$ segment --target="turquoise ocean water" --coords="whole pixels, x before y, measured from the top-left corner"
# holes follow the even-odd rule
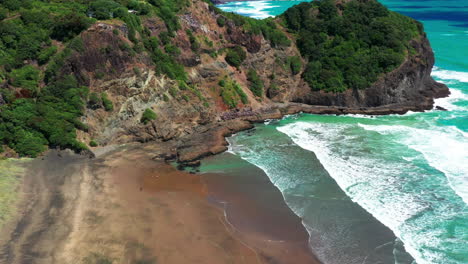
[[[263,170],[282,193],[288,206],[303,219],[303,223],[309,232],[311,248],[326,263],[411,263],[468,264],[468,0],[381,0],[389,8],[422,21],[436,56],[436,62],[432,77],[450,87],[451,97],[436,100],[436,104],[450,110],[375,117],[353,115],[341,116],[296,115],[257,126],[254,133],[240,133],[230,138],[230,152]],[[220,5],[222,9],[257,18],[277,15],[301,1],[254,1],[248,2],[236,2]],[[378,241],[380,227],[370,218],[369,214],[391,230],[398,239],[394,241]],[[414,258],[414,262],[401,250],[401,241],[408,253]]]

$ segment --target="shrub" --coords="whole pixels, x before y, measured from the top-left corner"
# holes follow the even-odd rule
[[[154,52],[159,48],[160,42],[159,44],[159,39],[156,37],[153,36],[146,39],[145,38],[144,44],[145,48],[149,50],[150,52]]]
[[[302,62],[300,58],[297,56],[291,56],[293,57],[289,57],[289,64],[291,71],[291,72],[293,75],[297,75],[301,70],[302,66]]]
[[[162,51],[158,49],[152,55],[153,62],[156,64],[156,72],[159,74],[165,74],[170,78],[174,80],[186,80],[187,78],[185,70],[183,66],[175,61],[175,59],[167,54],[163,53]]]
[[[189,37],[189,40],[191,44],[191,47],[192,51],[197,52],[200,48],[201,46],[197,39],[193,34],[192,31],[191,31],[187,29],[186,32]]]
[[[234,46],[236,47],[230,48],[228,49],[225,59],[227,63],[234,67],[238,68],[246,58],[246,53],[243,49],[243,48],[239,46]]]
[[[146,124],[151,121],[156,120],[157,116],[155,112],[148,108],[143,112],[143,113],[140,121],[144,124]]]
[[[81,37],[76,37],[72,39],[68,45],[68,49],[69,48],[78,52],[83,52],[84,50],[84,43]]]
[[[104,72],[100,71],[96,71],[94,74],[94,76],[95,78],[100,80],[104,78],[105,74]]]
[[[49,60],[57,51],[57,47],[55,46],[50,46],[50,47],[43,49],[38,55],[38,63],[41,65],[46,64]]]
[[[40,78],[40,71],[34,67],[30,65],[28,65],[21,68],[13,70],[10,74],[9,79],[10,83],[14,86],[23,88],[28,90],[34,95],[36,94],[38,90],[38,86]]]
[[[98,144],[95,140],[91,140],[89,143],[89,146],[93,147],[97,147],[98,145]]]
[[[21,0],[5,0],[3,1],[2,2],[3,6],[13,11],[17,10],[21,8]],[[25,2],[27,2],[26,0]]]
[[[97,109],[101,107],[101,101],[97,93],[94,92],[89,95],[88,103],[88,107],[90,107],[92,109]]]
[[[141,75],[141,71],[138,67],[134,67],[133,70],[135,75],[140,76]]]
[[[169,90],[169,94],[173,97],[175,98],[177,96],[178,92],[178,90],[174,87],[170,87]]]
[[[225,18],[221,16],[220,16],[217,18],[217,22],[218,26],[223,27],[225,26],[226,22]]]
[[[250,83],[250,85],[249,87],[255,96],[262,97],[263,93],[264,84],[262,80],[260,78],[255,70],[251,69],[250,69],[247,74],[247,78]]]
[[[168,32],[166,31],[164,31],[159,34],[159,38],[164,45],[166,45],[170,43],[171,42],[171,38]]]
[[[175,57],[179,56],[181,53],[180,49],[177,47],[171,44],[167,44],[165,47],[165,49],[166,53],[167,53],[172,56]]]
[[[113,105],[112,101],[108,99],[108,95],[107,94],[103,92],[102,94],[101,92],[101,97],[102,103],[104,107],[105,110],[108,111],[113,111],[114,108]]]
[[[8,10],[4,8],[0,7],[0,21],[3,20],[8,17]]]
[[[178,84],[179,90],[186,90],[190,89],[190,88],[185,81],[181,80],[177,82],[179,83]]]
[[[40,133],[22,130],[18,130],[17,137],[16,141],[12,147],[16,152],[22,156],[26,156],[35,157],[46,150],[47,141],[44,138]]]
[[[115,17],[114,14],[119,8],[122,8],[122,6],[114,1],[110,0],[97,0],[92,2],[91,2],[90,6],[88,10],[88,14],[97,19],[102,20],[110,19]]]

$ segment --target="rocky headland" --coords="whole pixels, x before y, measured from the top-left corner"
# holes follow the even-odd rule
[[[188,75],[187,83],[190,87],[181,87],[181,83],[154,72],[154,63],[146,52],[133,56],[121,49],[122,43],[131,43],[127,37],[128,27],[123,23],[98,22],[80,35],[83,42],[83,51],[73,53],[62,68],[63,74],[72,74],[93,92],[106,92],[115,107],[111,112],[101,108],[88,108],[81,121],[89,125],[88,131],[79,131],[78,139],[87,143],[93,138],[99,145],[118,144],[132,142],[165,141],[172,140],[176,142],[175,148],[167,151],[168,157],[174,157],[180,162],[192,162],[202,157],[227,150],[224,137],[239,131],[251,128],[253,123],[301,112],[317,114],[363,114],[370,115],[403,114],[409,111],[425,111],[433,108],[433,99],[449,95],[448,87],[432,80],[431,73],[434,62],[433,52],[425,35],[412,39],[409,44],[415,51],[405,56],[403,64],[390,72],[380,76],[376,82],[366,89],[349,89],[343,92],[315,91],[301,78],[301,74],[293,74],[287,64],[288,58],[301,56],[296,45],[275,47],[263,35],[256,35],[244,30],[229,19],[221,27],[216,19],[223,16],[205,1],[193,1],[191,6],[179,16],[181,26],[172,42],[181,50],[177,60],[183,65]],[[237,103],[235,107],[229,107],[224,100],[218,82],[227,78],[237,82],[248,98],[248,103]],[[246,52],[246,59],[237,68],[228,64],[223,56],[213,56],[212,51],[227,49],[240,45]],[[248,88],[250,84],[247,74],[250,69],[255,69],[265,88],[263,96],[256,96]],[[151,17],[142,21],[151,36],[159,36],[166,28],[160,19]],[[142,114],[148,107],[158,115],[156,119],[146,123],[141,122]],[[200,40],[201,48],[195,52],[191,46],[189,30]],[[99,67],[105,74],[103,78],[96,78],[96,72]],[[294,43],[294,36],[283,29],[290,40]],[[102,47],[107,47],[108,52],[102,52]]]

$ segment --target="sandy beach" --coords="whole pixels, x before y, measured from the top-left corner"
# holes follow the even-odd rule
[[[252,192],[244,193],[234,182],[224,181],[225,177],[218,177],[214,174],[192,174],[180,171],[163,161],[154,158],[165,147],[163,143],[124,147],[101,154],[95,159],[90,159],[65,152],[50,151],[45,157],[32,161],[27,168],[22,191],[24,195],[18,216],[2,231],[0,263],[17,264],[36,263],[40,264],[67,263],[219,263],[318,263],[307,247],[308,236],[300,221],[285,205],[281,195],[269,181],[258,178],[252,182],[258,196]],[[223,199],[230,207],[223,207],[215,199]]]

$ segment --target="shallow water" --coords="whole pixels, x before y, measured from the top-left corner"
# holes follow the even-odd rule
[[[302,218],[311,235],[311,246],[319,257],[326,263],[377,263],[375,259],[388,263],[411,263],[402,251],[399,243],[378,244],[374,239],[388,237],[378,232],[385,232],[386,228],[378,225],[368,213],[391,230],[403,242],[405,248],[419,264],[429,263],[452,264],[468,263],[468,43],[468,2],[460,0],[420,0],[408,1],[386,0],[382,2],[391,9],[413,17],[423,22],[436,56],[436,65],[433,71],[433,78],[449,85],[452,95],[448,98],[436,100],[436,104],[450,110],[445,112],[433,111],[396,116],[368,117],[355,115],[333,116],[300,115],[258,126],[255,132],[241,133],[231,138],[231,152],[264,170],[271,180],[282,193],[289,207]],[[279,14],[300,1],[257,1],[231,3],[219,6],[224,10],[236,12],[258,18]]]

